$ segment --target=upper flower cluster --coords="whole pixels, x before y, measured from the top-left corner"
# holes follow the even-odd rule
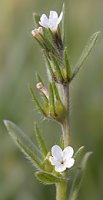
[[[46,28],[50,28],[52,30],[50,31],[54,31],[53,32],[57,30],[58,26],[61,21],[63,16],[63,12],[62,11],[59,17],[58,16],[58,15],[56,11],[50,11],[49,19],[44,13],[41,17],[39,23],[40,25]]]
[[[54,145],[51,150],[52,157],[51,155],[49,159],[52,165],[55,166],[55,171],[60,172],[62,172],[66,170],[66,168],[71,168],[74,164],[75,161],[73,157],[72,159],[72,157],[74,153],[74,151],[72,147],[71,146],[67,146],[62,152],[62,150],[58,145]]]

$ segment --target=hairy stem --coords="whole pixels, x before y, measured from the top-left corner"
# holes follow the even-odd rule
[[[56,186],[56,200],[66,200],[66,195],[67,183],[65,182],[63,183],[57,183]]]

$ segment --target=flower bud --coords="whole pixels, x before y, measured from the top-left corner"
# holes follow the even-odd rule
[[[40,34],[44,34],[43,33],[42,27],[39,27],[39,28],[32,30],[31,35],[32,33],[32,36],[38,39],[40,39]]]
[[[40,81],[38,84],[37,82],[36,88],[41,92],[48,98],[49,98],[49,94],[47,89]]]

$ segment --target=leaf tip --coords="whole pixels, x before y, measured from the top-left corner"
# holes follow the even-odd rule
[[[8,127],[8,125],[10,121],[8,120],[3,120],[5,126]]]

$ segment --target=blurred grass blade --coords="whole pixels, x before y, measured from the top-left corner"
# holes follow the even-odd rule
[[[81,55],[76,65],[73,73],[72,78],[73,79],[78,72],[84,62],[90,53],[95,44],[98,37],[100,33],[101,32],[97,32],[93,34],[88,42]]]
[[[46,147],[45,142],[43,138],[37,125],[35,127],[35,132],[37,141],[42,154],[44,158],[45,158],[48,152]]]
[[[16,144],[20,149],[27,157],[33,164],[34,166],[38,168],[38,167],[41,168],[41,163],[37,156],[38,151],[39,151],[35,145],[34,147],[34,145],[30,139],[18,128],[15,124],[9,121],[5,120],[4,123],[6,127],[8,132]]]
[[[43,172],[36,172],[35,175],[38,180],[44,184],[50,184],[48,185],[53,184],[63,182],[66,180],[61,177],[57,177],[49,173]]]
[[[77,198],[78,192],[80,188],[82,181],[82,180],[84,176],[85,171],[88,159],[92,153],[93,152],[87,152],[84,156],[80,164],[80,166],[78,166],[77,171],[74,177],[73,181],[71,185],[69,196],[69,199],[67,200],[76,200]]]

